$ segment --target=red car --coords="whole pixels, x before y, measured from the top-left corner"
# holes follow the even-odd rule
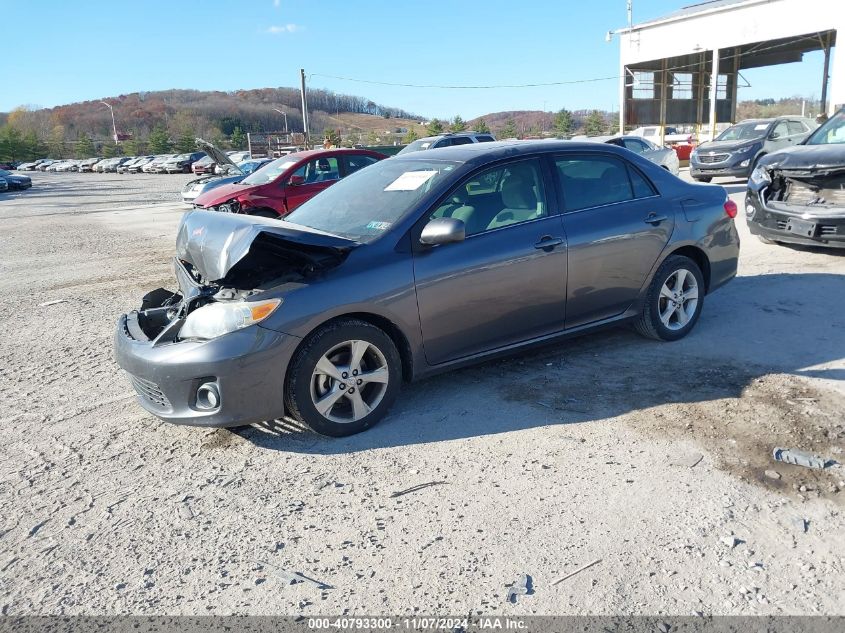
[[[214,188],[196,198],[193,205],[209,210],[247,214],[275,218],[283,217],[312,197],[351,173],[385,158],[385,155],[373,151],[356,149],[339,149],[325,150],[321,149],[294,153],[280,158],[262,167],[239,182]]]
[[[205,157],[193,163],[191,167],[192,172],[196,175],[209,174],[215,174],[215,168],[217,164],[213,158],[209,156],[205,156]]]

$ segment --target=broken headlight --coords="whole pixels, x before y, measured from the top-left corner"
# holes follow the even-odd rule
[[[272,314],[281,303],[282,299],[269,299],[269,300],[250,302],[245,301],[223,302],[210,303],[191,312],[187,317],[179,333],[180,338],[212,339],[262,321]]]
[[[771,182],[771,178],[765,168],[761,166],[757,166],[752,172],[750,176],[749,181],[753,184],[758,186],[764,184]]]

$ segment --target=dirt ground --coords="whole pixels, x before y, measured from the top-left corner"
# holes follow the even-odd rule
[[[112,332],[117,315],[137,306],[143,293],[160,285],[173,286],[170,261],[181,208],[176,193],[189,176],[35,174],[32,191],[0,194],[0,424],[3,435],[0,486],[0,610],[4,614],[694,614],[845,614],[845,469],[837,465],[820,472],[773,462],[770,452],[777,446],[805,449],[845,462],[845,253],[761,244],[738,222],[743,243],[739,278],[706,300],[697,330],[681,342],[660,345],[618,328],[406,386],[388,419],[364,434],[342,440],[322,438],[284,422],[230,430],[204,430],[164,424],[138,407],[128,381],[112,360]],[[508,602],[508,586],[528,573],[534,592]],[[742,183],[724,183],[742,210]],[[559,583],[554,581],[598,559],[598,563]]]

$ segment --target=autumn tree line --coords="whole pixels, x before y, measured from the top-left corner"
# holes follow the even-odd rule
[[[111,116],[107,107],[97,100],[50,108],[20,107],[9,113],[0,115],[0,160],[24,161],[47,156],[53,158],[84,158],[94,156],[157,154],[194,151],[196,137],[202,137],[225,149],[246,149],[247,133],[284,132],[299,132],[303,130],[299,90],[289,88],[266,88],[231,92],[175,90],[131,94],[105,100],[113,107],[118,133],[129,136],[118,144],[114,142]],[[396,128],[388,119],[422,120],[419,116],[401,109],[383,106],[365,98],[322,90],[308,90],[310,132],[315,141],[327,136],[335,145],[374,144],[397,141],[409,143],[424,133],[432,135],[448,131],[456,132],[473,129],[479,132],[491,132],[498,138],[566,137],[580,133],[594,135],[612,133],[615,118],[597,110],[572,112],[563,109],[556,113],[526,112],[500,113],[468,121],[458,116],[449,121],[430,120],[425,128],[418,126],[386,139],[375,132],[340,126],[338,116],[347,113],[366,114],[385,118],[385,128]]]

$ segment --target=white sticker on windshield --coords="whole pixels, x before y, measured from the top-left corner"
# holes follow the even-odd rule
[[[371,221],[366,226],[367,229],[382,231],[387,230],[392,224],[391,222],[387,222]]]
[[[763,123],[765,124],[759,124],[755,125],[754,129],[755,131],[767,129],[769,124],[767,123]]]
[[[414,171],[406,172],[402,174],[385,188],[384,191],[413,191],[417,189],[439,172],[433,170],[427,170],[423,171]]]

